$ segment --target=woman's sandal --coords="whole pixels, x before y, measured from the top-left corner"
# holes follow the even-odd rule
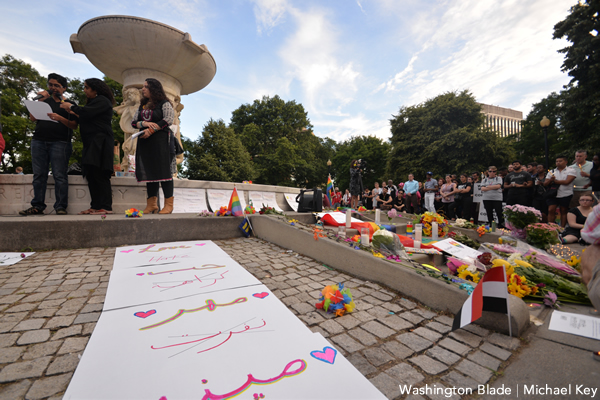
[[[89,208],[91,209],[84,210],[78,213],[78,215],[87,215],[91,214],[96,211],[96,210]]]
[[[101,209],[97,210],[92,210],[94,211],[89,214],[94,215],[99,215],[110,214],[114,214],[114,212],[112,211]]]

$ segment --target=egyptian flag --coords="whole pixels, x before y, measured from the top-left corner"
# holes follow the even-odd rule
[[[483,277],[455,317],[453,323],[452,330],[459,329],[479,319],[482,315],[482,311],[489,311],[508,314],[508,297],[506,275],[504,267],[494,267],[487,271]]]
[[[332,203],[333,187],[333,185],[330,174],[328,177],[326,191],[327,192],[326,194],[330,205],[334,203]]]
[[[227,210],[227,214],[229,215],[238,216],[242,216],[244,215],[238,195],[236,188],[234,187],[229,203]]]

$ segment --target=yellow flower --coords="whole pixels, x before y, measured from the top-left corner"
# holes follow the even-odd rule
[[[377,252],[374,252],[372,253],[374,257],[380,258],[384,258],[386,257],[382,254]]]
[[[478,273],[471,273],[467,268],[469,267],[466,265],[462,265],[457,269],[458,275],[458,277],[462,279],[471,281],[475,283],[479,283],[480,277]]]
[[[527,268],[533,268],[533,267],[530,263],[520,260],[515,260],[514,262],[519,266]]]

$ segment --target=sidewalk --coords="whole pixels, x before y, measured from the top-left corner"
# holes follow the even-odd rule
[[[517,338],[510,338],[471,324],[461,331],[451,332],[452,317],[434,312],[384,287],[331,270],[311,259],[263,241],[253,238],[214,241],[266,285],[312,330],[321,333],[377,387],[390,399],[461,398],[458,394],[447,397],[442,395],[400,395],[399,384],[445,388],[473,388],[475,394],[478,385],[492,382],[492,386],[557,381],[561,375],[575,383],[598,382],[599,362],[586,363],[582,346],[594,347],[597,341],[582,345],[585,339],[539,329],[531,336],[529,345]],[[66,389],[83,351],[100,315],[116,248],[90,248],[36,253],[13,266],[0,267],[0,399],[59,399]],[[323,286],[339,282],[350,287],[357,306],[355,313],[336,318],[316,310],[314,306]],[[590,376],[584,381],[575,381],[580,376]],[[570,367],[568,371],[561,370],[564,365]]]

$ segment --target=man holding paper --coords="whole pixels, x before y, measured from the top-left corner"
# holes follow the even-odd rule
[[[30,114],[30,119],[36,122],[36,127],[31,144],[31,152],[33,172],[33,186],[34,196],[31,202],[31,207],[18,213],[23,216],[34,215],[43,215],[46,207],[45,198],[49,169],[50,164],[52,168],[52,172],[55,182],[55,201],[54,208],[57,215],[67,215],[68,199],[68,177],[67,172],[68,162],[72,152],[72,146],[71,142],[72,132],[78,125],[78,117],[60,108],[60,104],[63,100],[63,94],[67,87],[67,79],[60,75],[52,73],[48,77],[48,90],[44,90],[38,93],[38,101],[46,103],[52,112],[46,114],[50,120],[39,120]]]

